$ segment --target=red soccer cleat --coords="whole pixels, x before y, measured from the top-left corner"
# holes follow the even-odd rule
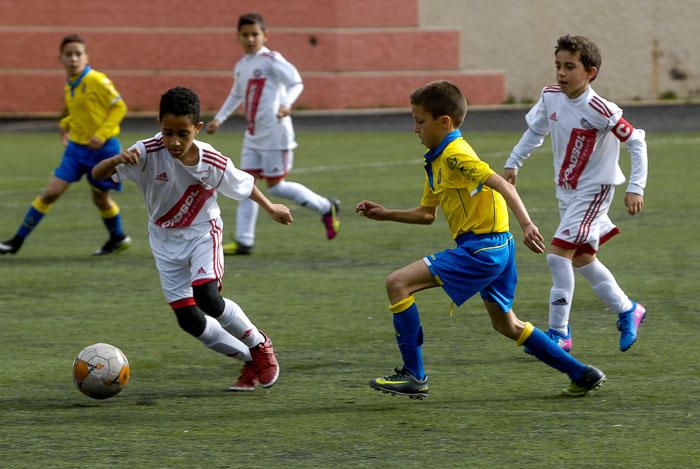
[[[229,387],[229,391],[241,392],[254,391],[256,386],[257,381],[257,376],[255,368],[253,361],[245,363],[241,370],[238,380]]]
[[[250,349],[252,358],[252,365],[255,370],[258,382],[264,388],[269,388],[275,384],[279,376],[279,367],[278,362],[275,356],[271,341],[264,333],[265,341]]]

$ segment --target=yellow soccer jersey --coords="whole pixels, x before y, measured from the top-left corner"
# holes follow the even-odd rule
[[[489,233],[499,233],[509,231],[507,204],[500,193],[483,184],[494,172],[487,163],[480,160],[470,145],[461,137],[454,140],[447,145],[440,156],[431,162],[434,188],[430,187],[428,176],[426,175],[421,205],[428,207],[440,207],[445,214],[453,239],[464,233],[484,234]]]
[[[69,131],[69,140],[84,145],[88,143],[92,137],[96,136],[104,141],[119,134],[119,125],[126,112],[126,106],[110,79],[105,74],[87,67],[84,73],[73,81],[67,81],[65,88],[65,99],[68,115],[60,121],[60,126]]]

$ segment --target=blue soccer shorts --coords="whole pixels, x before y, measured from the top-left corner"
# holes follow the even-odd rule
[[[497,303],[504,312],[509,312],[512,308],[517,282],[517,274],[515,260],[515,245],[511,232],[478,235],[465,233],[457,238],[458,247],[438,252],[422,258],[438,283],[458,306],[479,292],[484,300]]]
[[[58,178],[70,183],[79,181],[83,175],[87,175],[87,179],[92,186],[103,192],[110,190],[115,190],[119,191],[121,188],[121,183],[114,182],[111,178],[101,181],[94,180],[91,173],[93,167],[103,160],[116,155],[120,153],[121,148],[118,140],[114,137],[105,141],[104,145],[100,148],[96,150],[89,149],[88,146],[69,141],[66,147],[60,165],[54,170],[54,175]]]

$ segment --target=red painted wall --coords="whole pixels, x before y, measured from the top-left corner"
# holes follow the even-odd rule
[[[91,65],[112,78],[131,111],[155,112],[160,94],[167,88],[176,85],[188,86],[198,91],[205,112],[213,112],[220,106],[232,85],[232,66],[242,53],[236,40],[235,23],[239,14],[259,9],[266,19],[270,36],[268,46],[279,51],[299,68],[305,83],[305,91],[296,103],[299,109],[333,109],[407,106],[407,93],[432,79],[447,78],[461,85],[471,104],[497,104],[504,100],[504,78],[502,73],[459,70],[459,30],[447,28],[422,28],[418,26],[417,0],[289,0],[275,3],[274,9],[256,0],[202,0],[192,8],[174,8],[170,0],[122,0],[118,2],[99,2],[92,0],[0,0],[0,49],[3,53],[0,69],[0,114],[55,114],[63,109],[62,87],[65,78],[58,57],[58,46],[63,35],[78,33],[86,39]]]

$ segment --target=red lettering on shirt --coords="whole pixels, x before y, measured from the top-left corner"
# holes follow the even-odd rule
[[[177,228],[190,226],[204,205],[207,199],[214,193],[214,189],[205,189],[201,184],[196,184],[188,187],[182,196],[168,212],[157,220],[155,224],[163,228]]]
[[[558,182],[559,186],[569,189],[576,189],[580,177],[595,147],[596,135],[597,130],[593,129],[588,130],[575,128],[571,132],[569,141],[567,147],[565,157],[560,169]]]

